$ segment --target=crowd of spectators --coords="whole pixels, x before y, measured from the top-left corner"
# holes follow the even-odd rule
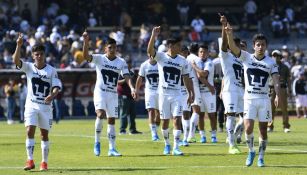
[[[155,46],[159,51],[166,51],[165,40],[172,35],[176,35],[181,37],[184,45],[188,45],[192,42],[205,43],[209,45],[210,57],[214,58],[218,56],[218,45],[216,35],[214,36],[207,26],[214,24],[219,25],[218,17],[216,13],[216,18],[206,18],[207,14],[201,12],[201,7],[196,4],[196,0],[151,0],[147,1],[139,0],[106,0],[102,1],[94,0],[85,1],[77,0],[53,0],[39,1],[38,8],[38,14],[32,14],[28,4],[25,4],[23,8],[17,6],[16,0],[2,0],[0,3],[0,69],[13,69],[15,67],[12,61],[12,55],[15,49],[18,32],[23,32],[25,43],[22,49],[21,56],[25,61],[31,61],[31,47],[38,42],[44,43],[46,48],[46,62],[59,69],[88,68],[94,67],[83,59],[82,50],[83,39],[81,35],[86,27],[91,27],[108,26],[113,28],[110,30],[106,29],[98,32],[90,32],[91,38],[91,52],[96,53],[103,53],[103,44],[107,37],[111,37],[115,39],[117,43],[119,56],[126,57],[130,57],[136,61],[134,56],[137,55],[146,59],[146,49],[151,34],[151,30],[154,25],[159,24],[162,30],[156,41]],[[297,46],[291,46],[292,50],[289,49],[290,33],[294,30],[299,38],[306,37],[307,23],[307,13],[302,13],[307,11],[307,3],[302,0],[295,1],[285,0],[280,1],[272,0],[268,0],[265,4],[257,2],[253,0],[246,0],[239,17],[226,8],[223,12],[233,24],[239,26],[240,36],[244,38],[252,28],[252,26],[256,26],[257,31],[262,32],[272,38],[284,38],[285,44],[282,48],[273,48],[282,50],[283,61],[290,69],[294,80],[307,68],[303,66],[306,61],[304,51]],[[181,30],[171,31],[171,26],[186,26]],[[140,26],[139,30],[132,30],[132,26]],[[34,15],[39,17],[35,22]],[[221,31],[217,31],[219,36]],[[135,68],[140,65],[134,65]]]

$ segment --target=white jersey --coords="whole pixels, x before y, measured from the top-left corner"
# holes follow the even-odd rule
[[[187,59],[186,59],[189,64],[192,65],[193,63],[194,61],[195,63],[197,66],[197,67],[201,68],[203,67],[202,62],[202,61],[197,55],[190,53],[192,54],[188,55]],[[191,77],[193,82],[194,87],[199,87],[199,82],[197,74],[195,70],[193,69],[189,72],[191,73]]]
[[[157,62],[158,63],[159,77],[159,89],[158,87],[159,94],[170,95],[176,95],[180,94],[181,84],[181,77],[182,75],[186,75],[189,73],[188,70],[188,64],[184,57],[177,55],[173,58],[163,52],[157,52],[154,58]]]
[[[96,72],[97,76],[96,80],[95,91],[117,93],[117,83],[120,75],[124,76],[125,75],[129,75],[128,67],[125,60],[121,58],[117,57],[113,60],[109,60],[106,56],[105,54],[93,54],[92,57],[92,61],[96,66]]]
[[[243,67],[242,62],[241,60],[236,58],[234,55],[229,52],[225,52],[221,51],[221,65],[224,76],[223,79],[224,82],[223,87],[223,92],[239,92],[239,90],[243,88]]]
[[[151,64],[149,60],[148,60],[141,64],[139,71],[139,76],[145,78],[145,94],[148,93],[152,94],[153,93],[157,93],[158,86],[159,80],[158,65],[156,64]]]
[[[28,108],[32,108],[37,109],[43,111],[47,111],[52,109],[52,102],[51,104],[47,104],[44,102],[45,98],[49,95],[54,87],[57,87],[61,89],[62,85],[60,80],[59,79],[55,68],[54,68],[48,64],[43,68],[41,69],[35,68],[37,67],[33,64],[35,63],[23,62],[22,60],[22,64],[20,68],[19,67],[17,68],[26,73],[28,90],[27,94],[25,107]]]
[[[181,95],[187,95],[188,93],[188,92],[183,80],[183,78],[181,75]],[[191,72],[192,68],[192,67],[189,63],[188,66],[189,78],[193,79],[192,78],[192,72],[191,74],[192,70]]]
[[[203,70],[208,71],[209,73],[207,79],[210,85],[211,84],[213,87],[214,83],[214,66],[211,59],[210,58],[206,58],[208,59],[204,62],[203,63]],[[208,88],[209,87],[207,87],[202,83],[200,83],[200,92],[203,93],[210,92]]]
[[[268,87],[269,81],[269,76],[274,75],[272,74],[278,73],[278,67],[275,61],[270,57],[266,56],[262,59],[261,60],[257,60],[254,55],[242,50],[241,51],[240,60],[241,58],[242,62],[244,70],[245,90],[244,99],[270,98],[269,97],[269,85]]]

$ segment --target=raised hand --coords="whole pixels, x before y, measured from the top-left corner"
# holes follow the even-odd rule
[[[223,26],[226,26],[227,24],[227,18],[223,15],[220,13],[217,14],[220,16],[220,21]]]
[[[84,32],[82,35],[84,39],[84,41],[89,41],[89,33],[88,35],[86,28]]]
[[[233,29],[231,25],[230,27],[230,25],[228,22],[225,28],[226,33],[228,34],[232,34],[233,33]]]
[[[154,27],[152,31],[152,35],[156,37],[157,36],[160,34],[160,26],[155,26],[157,27]]]
[[[22,33],[18,33],[18,37],[16,41],[17,45],[17,46],[21,47],[23,43],[23,34]]]

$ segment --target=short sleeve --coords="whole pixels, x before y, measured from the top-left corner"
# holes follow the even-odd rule
[[[158,61],[162,59],[165,54],[164,52],[156,52],[156,53],[154,57],[155,60]]]
[[[58,75],[55,69],[53,70],[52,79],[52,87],[59,87],[57,88],[62,89],[62,84],[59,78],[58,79]]]
[[[92,61],[91,62],[95,64],[99,64],[99,62],[101,59],[102,55],[100,54],[92,54]]]
[[[250,56],[251,54],[245,51],[241,50],[240,53],[241,51],[239,58],[240,59],[243,61],[244,61],[249,58],[250,58]]]
[[[129,75],[129,72],[128,67],[126,61],[123,61],[122,67],[121,74],[124,78],[125,75]]]
[[[229,55],[229,53],[227,52],[222,51],[220,52],[221,56],[220,56],[222,59],[226,59]]]
[[[138,74],[139,76],[144,77],[145,77],[145,66],[144,65],[146,64],[141,64]]]
[[[16,68],[26,73],[28,73],[30,71],[31,63],[27,62],[21,61],[21,67],[18,67],[16,64]]]
[[[190,69],[188,62],[185,60],[184,59],[184,63],[182,71],[182,75],[186,75],[190,73],[191,72]]]

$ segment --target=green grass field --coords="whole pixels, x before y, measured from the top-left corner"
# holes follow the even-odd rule
[[[137,125],[139,130],[145,133],[141,135],[121,135],[117,136],[117,149],[124,155],[121,157],[107,157],[108,143],[106,137],[106,122],[104,121],[102,144],[102,156],[98,157],[94,156],[93,151],[94,120],[65,120],[60,122],[60,124],[54,124],[50,137],[51,142],[49,160],[49,170],[46,172],[39,172],[39,164],[41,160],[41,154],[39,134],[38,129],[36,133],[36,141],[34,157],[37,168],[28,173],[22,169],[26,160],[25,143],[25,129],[23,124],[6,125],[6,122],[0,122],[0,175],[15,174],[32,174],[33,172],[43,174],[133,174],[144,174],[148,175],[159,174],[213,174],[217,175],[232,174],[238,175],[245,174],[277,175],[288,174],[307,174],[307,119],[291,119],[292,129],[291,133],[285,134],[282,130],[280,117],[276,121],[275,131],[269,134],[269,142],[266,153],[265,159],[266,167],[262,168],[257,167],[256,162],[250,167],[244,167],[247,149],[244,143],[239,146],[243,152],[241,155],[227,155],[228,147],[225,141],[226,133],[218,133],[219,142],[216,144],[209,143],[205,144],[196,143],[190,145],[190,147],[181,148],[185,155],[179,157],[162,155],[164,145],[163,141],[155,142],[151,142],[149,128],[145,119],[137,119]],[[256,144],[256,150],[258,147],[258,134],[255,134]],[[205,135],[209,136],[208,131]],[[205,127],[208,128],[208,122]],[[118,130],[118,124],[116,128]]]

